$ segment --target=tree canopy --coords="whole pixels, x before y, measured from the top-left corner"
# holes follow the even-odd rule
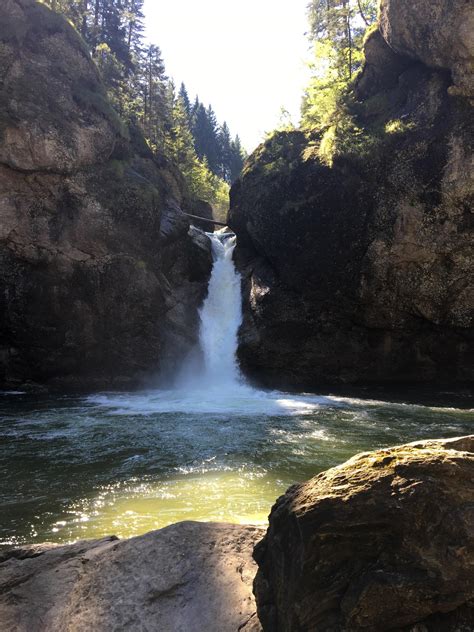
[[[309,35],[314,48],[314,58],[312,64],[312,77],[303,100],[302,115],[303,125],[327,124],[327,119],[335,109],[337,101],[360,67],[363,59],[362,47],[364,35],[368,27],[376,22],[378,0],[311,0],[308,8],[310,27]]]
[[[229,185],[239,176],[246,156],[237,135],[233,140],[226,122],[219,124],[212,107],[204,105],[197,96],[192,105],[185,84],[176,91],[173,81],[167,76],[165,66],[159,46],[145,42],[143,35],[144,27],[143,0],[44,0],[51,9],[65,15],[79,32],[88,45],[92,55],[101,73],[112,103],[121,118],[138,124],[153,151],[164,154],[178,165],[184,175],[191,195],[209,202],[223,213],[227,205]]]

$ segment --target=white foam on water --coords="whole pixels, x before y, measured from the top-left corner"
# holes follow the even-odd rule
[[[241,375],[237,361],[238,333],[242,320],[241,278],[232,260],[237,238],[232,232],[207,233],[212,244],[213,264],[207,296],[199,313],[200,322],[199,341],[202,364],[189,360],[182,369],[173,389],[151,390],[133,393],[107,393],[88,397],[89,404],[105,408],[112,415],[151,415],[157,413],[166,413],[262,415],[310,415],[321,409],[364,409],[388,405],[395,408],[413,407],[409,404],[393,404],[376,400],[341,397],[333,395],[321,396],[303,393],[297,395],[276,391],[267,391],[251,387]]]
[[[314,396],[310,397],[294,396],[276,391],[266,391],[255,389],[244,384],[235,383],[232,389],[224,389],[216,387],[203,389],[187,389],[159,390],[136,393],[107,393],[88,397],[88,403],[108,409],[112,415],[151,415],[157,413],[167,413],[218,414],[222,413],[244,415],[265,414],[270,416],[275,415],[300,415],[314,412],[323,406],[337,407],[324,397]]]

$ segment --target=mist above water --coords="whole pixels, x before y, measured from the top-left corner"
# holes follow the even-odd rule
[[[199,347],[185,362],[172,388],[162,389],[152,389],[135,393],[104,394],[90,397],[89,401],[114,410],[115,414],[133,414],[143,415],[174,412],[203,414],[208,413],[287,415],[310,412],[325,404],[331,403],[328,398],[310,395],[291,395],[277,391],[267,391],[253,388],[246,381],[239,369],[237,357],[239,327],[242,321],[241,277],[234,265],[233,254],[237,240],[233,233],[220,231],[208,234],[212,247],[213,265],[206,298],[200,310]]]

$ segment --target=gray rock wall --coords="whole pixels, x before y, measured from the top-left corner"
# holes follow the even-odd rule
[[[210,246],[190,226],[181,209],[188,205],[181,173],[164,159],[152,156],[138,130],[126,128],[111,108],[96,69],[81,39],[66,21],[35,0],[5,0],[0,7],[0,388],[36,383],[81,388],[125,386],[139,383],[145,376],[176,367],[197,338],[197,310],[205,294],[211,266]]]
[[[332,129],[279,133],[255,151],[243,175],[232,190],[229,223],[238,235],[237,260],[244,275],[244,315],[239,354],[245,371],[260,381],[270,385],[316,388],[322,384],[473,383],[473,257],[472,210],[474,206],[474,111],[466,88],[468,74],[453,71],[464,54],[474,63],[469,43],[461,44],[459,31],[474,18],[472,2],[382,2],[381,27],[366,40],[366,64],[339,112],[340,124]],[[334,134],[331,156],[325,155],[320,146],[328,135]]]

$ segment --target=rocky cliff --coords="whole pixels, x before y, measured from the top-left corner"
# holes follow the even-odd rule
[[[244,276],[244,320],[240,337],[240,361],[247,372],[266,384],[315,388],[322,383],[473,382],[473,207],[474,196],[473,127],[474,8],[471,2],[444,0],[382,0],[379,28],[370,34],[365,45],[365,65],[335,117],[335,124],[323,129],[278,133],[256,150],[231,193],[230,225],[238,234],[237,260]]]
[[[35,0],[3,0],[0,11],[0,389],[30,382],[80,386],[115,386],[132,384],[148,373],[176,365],[196,339],[197,308],[204,296],[211,265],[210,249],[206,239],[192,229],[180,209],[191,210],[179,172],[164,159],[152,155],[137,129],[127,129],[111,108],[94,65],[80,37],[66,21]]]

